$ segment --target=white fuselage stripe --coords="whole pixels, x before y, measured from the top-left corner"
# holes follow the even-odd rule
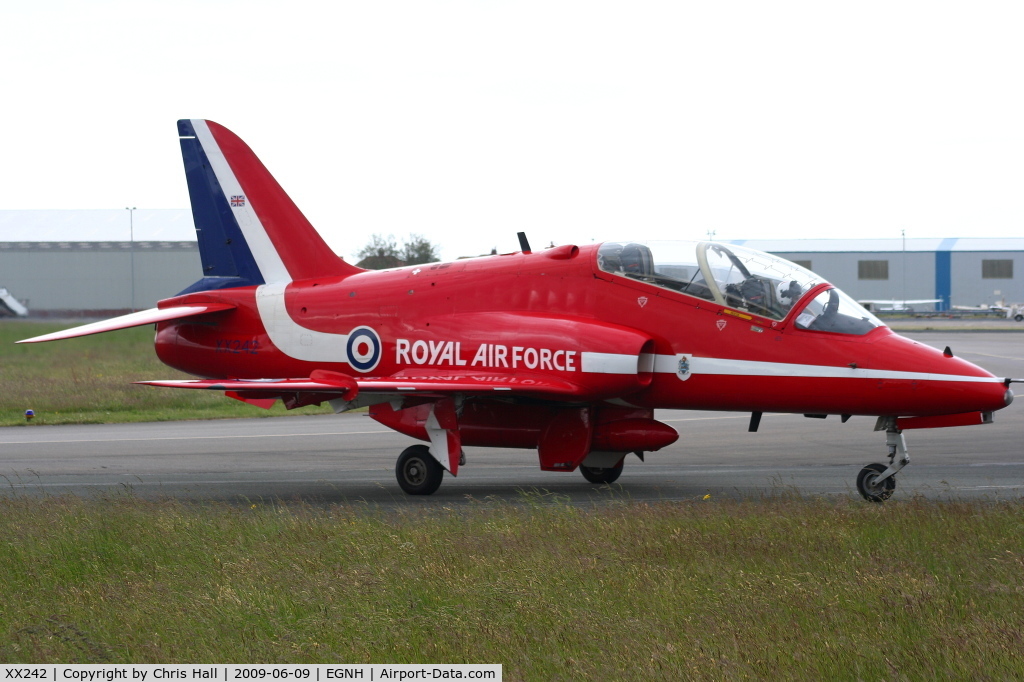
[[[1003,382],[1001,378],[961,375],[757,361],[691,356],[687,356],[689,375],[809,378],[827,378],[988,383]],[[292,358],[305,361],[333,363],[348,362],[347,345],[348,335],[320,332],[299,325],[288,314],[285,303],[285,291],[289,282],[281,282],[259,286],[256,293],[257,307],[265,328],[274,345]],[[655,373],[678,374],[681,356],[663,355],[654,356],[588,352],[581,352],[581,368],[582,373],[631,375],[652,367]]]
[[[275,346],[291,358],[304,361],[329,363],[348,362],[347,347],[348,335],[321,332],[302,327],[289,316],[285,303],[285,292],[288,282],[261,285],[256,292],[256,301],[259,314],[268,335]]]
[[[741,360],[691,356],[689,360],[689,374],[697,375],[821,378],[875,379],[983,383],[1002,382],[998,377],[984,377],[961,375],[814,365]],[[658,355],[655,360],[655,372],[660,373],[669,373],[674,374],[678,373],[680,356]]]
[[[634,375],[638,373],[638,355],[636,355],[589,352],[581,352],[581,371],[585,373],[616,374]]]

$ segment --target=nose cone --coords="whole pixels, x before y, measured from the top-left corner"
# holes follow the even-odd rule
[[[882,366],[882,385],[891,380],[894,384],[909,380],[908,390],[902,395],[904,403],[895,407],[893,414],[909,416],[942,415],[969,412],[988,412],[1004,408],[1012,402],[1013,395],[1002,380],[975,364],[904,337],[894,334],[877,343],[875,350]]]

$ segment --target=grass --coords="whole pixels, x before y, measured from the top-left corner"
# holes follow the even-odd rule
[[[122,497],[91,501],[74,498],[0,500],[0,662],[385,662],[502,663],[506,680],[795,679],[1019,679],[1024,676],[1024,508],[1019,504],[938,503],[919,501],[878,506],[848,501],[764,500],[756,502],[626,503],[587,508],[530,501],[386,512],[350,507],[184,505]]]
[[[35,410],[34,424],[104,423],[277,416],[289,413],[279,402],[270,410],[264,410],[227,398],[220,392],[165,389],[133,385],[133,380],[189,378],[185,375],[160,363],[153,349],[153,330],[150,326],[49,343],[16,345],[14,341],[74,326],[69,324],[5,321],[0,323],[0,420],[0,426],[24,425],[26,409]],[[330,413],[330,407],[304,407],[291,414]]]

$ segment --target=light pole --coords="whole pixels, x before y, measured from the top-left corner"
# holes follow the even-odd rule
[[[125,208],[129,213],[130,221],[130,268],[131,284],[130,288],[131,294],[131,308],[132,312],[136,312],[135,299],[135,279],[134,254],[133,214],[137,207]]]
[[[902,273],[902,290],[903,306],[906,307],[906,299],[907,301],[906,290],[906,240],[905,229],[901,229],[902,245],[902,263],[901,267]]]

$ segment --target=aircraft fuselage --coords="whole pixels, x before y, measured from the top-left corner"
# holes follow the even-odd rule
[[[529,378],[544,375],[586,387],[588,400],[614,399],[635,407],[832,414],[914,416],[997,410],[1007,404],[1007,389],[985,370],[879,327],[860,337],[801,329],[793,324],[793,313],[779,321],[601,271],[594,262],[594,246],[576,250],[505,255],[294,282],[269,296],[263,287],[204,292],[161,302],[168,306],[199,302],[226,302],[238,306],[213,318],[160,323],[155,344],[162,361],[190,374],[211,378],[304,377],[317,368],[367,376],[442,376],[451,371]],[[368,330],[347,349],[347,337],[356,329]]]

